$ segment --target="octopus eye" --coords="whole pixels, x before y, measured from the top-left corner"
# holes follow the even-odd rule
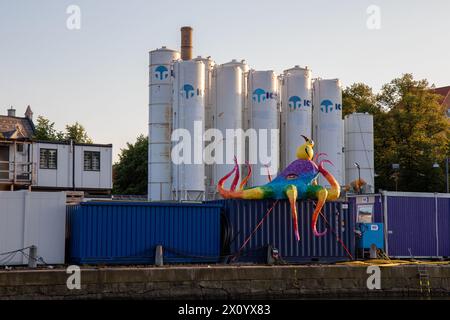
[[[293,179],[297,179],[298,176],[295,174],[291,174],[287,175],[286,179],[290,180]]]

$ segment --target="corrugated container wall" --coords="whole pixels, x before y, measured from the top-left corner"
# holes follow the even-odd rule
[[[346,167],[345,171],[347,185],[359,178],[358,168],[354,164],[359,163],[361,179],[367,182],[366,193],[374,192],[375,188],[374,181],[374,141],[373,120],[373,116],[367,113],[353,113],[345,117],[345,159]]]
[[[354,223],[352,219],[352,210],[346,202],[327,202],[322,211],[328,222],[319,217],[318,230],[323,231],[326,227],[329,231],[322,237],[317,237],[313,235],[311,227],[311,220],[315,205],[313,201],[297,201],[299,216],[299,224],[300,241],[296,240],[293,232],[292,219],[289,202],[284,200],[280,201],[274,206],[273,210],[257,231],[253,234],[245,247],[239,252],[241,247],[275,202],[271,200],[219,200],[214,203],[220,203],[225,206],[226,225],[222,227],[228,231],[224,241],[224,248],[228,248],[228,252],[232,258],[239,253],[237,261],[263,262],[266,258],[265,253],[261,249],[270,245],[278,250],[281,258],[285,261],[292,263],[309,262],[315,261],[326,262],[349,260],[354,256],[355,247],[354,240]]]
[[[163,246],[164,262],[175,263],[218,262],[221,249],[221,241],[220,222],[221,206],[210,204],[189,204],[145,202],[88,202],[80,204],[75,210],[68,211],[68,217],[70,233],[70,262],[78,264],[146,264],[155,262],[155,252],[157,244]]]
[[[388,192],[383,192],[384,210],[384,222],[387,236],[386,243],[386,250],[389,256],[394,257],[412,257],[421,258],[450,257],[450,194],[428,193]]]
[[[174,67],[173,115],[173,129],[178,131],[172,133],[173,137],[172,160],[172,189],[175,200],[203,200],[205,196],[205,165],[203,159],[203,136],[205,128],[205,64],[201,61],[188,60],[190,61],[183,61],[175,62]]]
[[[298,146],[304,143],[302,135],[312,139],[312,95],[311,70],[297,66],[291,69],[285,70],[282,80],[281,95],[281,116],[282,122],[281,131],[281,164],[283,168],[296,159],[296,150]]]
[[[219,131],[221,135],[214,145],[216,150],[212,174],[212,180],[209,185],[211,190],[215,192],[216,186],[220,178],[224,176],[234,168],[233,159],[235,155],[240,166],[245,162],[245,141],[243,131],[240,132],[235,130],[242,130],[244,126],[243,119],[243,112],[245,104],[245,93],[244,89],[245,71],[246,67],[244,63],[238,63],[235,59],[234,61],[217,66],[214,73],[214,85],[216,89],[216,98],[213,110],[213,127]],[[231,182],[227,181],[224,188],[229,188]],[[227,139],[228,134],[231,139]]]
[[[249,186],[255,186],[262,185],[268,182],[268,173],[275,177],[279,169],[280,141],[279,123],[280,119],[278,89],[278,78],[273,71],[260,71],[250,70],[248,80],[248,128],[255,130],[255,134],[257,138],[257,142],[253,139],[249,144],[247,149],[248,151],[247,155],[249,163],[253,165],[252,175],[249,181]],[[271,167],[271,173],[267,168]]]
[[[319,79],[314,81],[313,86],[313,137],[315,144],[315,153],[327,153],[327,158],[334,164],[326,168],[336,179],[340,185],[345,185],[345,176],[344,169],[345,165],[344,158],[344,132],[342,116],[342,93],[340,81],[337,79]],[[329,184],[323,176],[319,176],[319,185],[328,186]]]
[[[178,60],[180,56],[179,52],[164,47],[150,52],[149,89],[149,139],[148,162],[148,199],[152,201],[171,200],[171,163],[170,159],[171,141],[172,91],[172,71],[173,61]]]

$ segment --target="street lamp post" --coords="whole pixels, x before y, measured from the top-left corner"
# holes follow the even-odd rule
[[[398,190],[398,182],[399,178],[400,164],[397,163],[393,163],[392,166],[392,168],[395,172],[392,176],[395,182],[395,188],[397,192]]]
[[[360,169],[360,165],[356,162],[353,164],[357,167],[358,171],[358,193],[361,194],[361,180]]]

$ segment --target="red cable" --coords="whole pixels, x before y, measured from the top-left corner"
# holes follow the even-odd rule
[[[330,227],[331,231],[335,234],[336,238],[347,253],[352,260],[353,260],[353,256],[351,254],[348,249],[338,235],[331,226],[322,212],[321,210],[320,213],[320,214],[325,221],[328,226]]]
[[[236,260],[239,256],[241,252],[246,245],[257,230],[262,224],[267,217],[271,212],[276,204],[277,204],[279,200],[276,200],[273,204],[271,208],[269,209],[265,215],[258,224],[252,232],[247,238],[244,242],[242,246],[240,248],[238,252],[233,258],[231,261],[232,262]]]

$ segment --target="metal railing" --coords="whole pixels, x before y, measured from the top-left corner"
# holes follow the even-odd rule
[[[34,179],[34,164],[31,162],[24,162],[4,161],[0,161],[0,183],[28,184],[33,183]]]

